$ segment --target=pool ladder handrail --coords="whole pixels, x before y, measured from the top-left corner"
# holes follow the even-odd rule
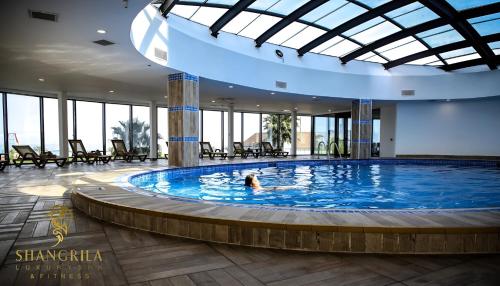
[[[320,148],[322,144],[326,150],[326,143],[324,141],[320,141],[322,142],[319,142],[317,147],[318,153],[318,159],[319,159],[321,154],[320,153]]]
[[[339,156],[340,160],[344,159],[342,158],[342,154],[338,145],[335,141],[332,141],[328,146],[327,151],[328,157],[329,159],[331,154],[330,152],[332,144],[334,146],[333,151],[334,152],[335,152],[335,148],[337,149]],[[334,157],[335,159],[335,156],[333,152]]]

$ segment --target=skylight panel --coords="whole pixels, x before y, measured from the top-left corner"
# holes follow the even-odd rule
[[[491,21],[474,24],[472,25],[481,36],[484,36],[497,33],[500,33],[500,19],[496,19]]]
[[[494,3],[499,1],[491,0],[446,0],[457,10],[462,10],[476,7]]]
[[[191,18],[194,13],[200,8],[199,6],[181,5],[175,5],[170,12],[181,17],[183,17],[187,19]]]
[[[440,61],[432,62],[425,65],[432,66],[441,66],[445,64],[443,62],[439,60]]]
[[[399,47],[383,52],[382,55],[392,61],[403,57],[423,51],[428,49],[423,45],[423,44],[417,41],[414,41]]]
[[[432,47],[436,47],[460,41],[462,41],[465,39],[455,30],[451,30],[449,31],[422,38],[426,43]]]
[[[316,23],[327,28],[331,29],[340,25],[346,22],[367,11],[367,10],[356,5],[351,3],[350,3],[332,13],[325,17],[317,21]]]
[[[465,61],[481,58],[481,57],[478,53],[474,53],[474,54],[467,55],[458,57],[456,57],[444,60],[448,63],[446,64],[452,64]]]
[[[321,18],[322,18],[336,10],[347,4],[348,4],[348,2],[344,0],[331,0],[318,7],[312,11],[301,17],[300,19],[303,20],[310,22],[315,22]]]
[[[390,0],[357,0],[360,2],[372,8],[374,8],[383,4],[390,2]]]
[[[207,26],[210,26],[218,20],[228,9],[217,8],[207,7],[200,7],[196,13],[190,18],[190,20]]]
[[[367,44],[384,37],[394,33],[401,30],[396,26],[388,21],[386,21],[376,26],[366,30],[351,37],[353,39],[364,44]]]
[[[233,5],[237,3],[239,1],[237,0],[209,0],[205,3],[216,4]]]
[[[385,21],[384,18],[380,17],[375,17],[377,18],[372,19],[361,24],[343,33],[343,35],[351,37],[349,36],[351,36],[358,33],[373,27]]]
[[[282,15],[287,15],[289,14],[300,7],[305,4],[309,0],[281,0],[276,4],[269,8],[268,11],[275,13],[281,14]]]
[[[426,7],[424,7],[413,11],[393,18],[395,21],[407,28],[410,27],[426,22],[433,20],[438,18],[439,16]]]
[[[445,59],[455,57],[476,53],[476,51],[475,49],[471,47],[466,47],[468,48],[464,48],[451,51],[443,53],[440,54],[441,57]]]
[[[222,28],[222,31],[230,33],[237,34],[253,21],[260,15],[256,13],[243,11],[234,18],[227,24]]]
[[[375,50],[378,52],[383,52],[388,50],[393,49],[411,42],[416,41],[416,39],[415,38],[410,36],[397,41],[390,43]]]
[[[468,20],[469,23],[474,24],[482,22],[484,22],[499,19],[500,19],[500,12],[498,13],[490,14],[482,16],[469,19]]]
[[[360,46],[349,40],[346,39],[322,52],[322,54],[338,57],[340,57],[356,49],[360,48]]]
[[[367,59],[368,58],[375,56],[376,54],[372,52],[368,52],[356,58],[356,60],[360,60],[363,61]]]
[[[423,7],[424,7],[421,3],[417,2],[415,2],[410,4],[409,4],[400,8],[396,9],[385,14],[387,17],[391,18],[395,18],[414,11]]]
[[[381,63],[382,64],[387,63],[387,61],[381,57],[377,55],[375,55],[371,57],[366,59],[365,61],[377,63]]]
[[[274,5],[280,1],[278,0],[257,0],[252,4],[248,7],[252,9],[262,10],[266,10],[273,6]]]
[[[297,49],[301,47],[320,36],[325,33],[325,31],[311,26],[309,26],[282,44],[284,46],[285,46]]]
[[[283,29],[281,30],[270,38],[267,42],[279,45],[286,41],[307,27],[307,25],[300,23],[296,22],[293,22]]]
[[[499,49],[500,47],[500,41],[498,41],[494,42],[488,43],[488,46],[492,49]]]
[[[446,25],[422,32],[416,35],[421,38],[422,38],[437,34],[448,31],[453,30],[452,26],[450,25]]]
[[[201,3],[204,3],[206,1],[204,0],[185,0],[185,2]]]
[[[500,48],[499,49],[495,49],[491,50],[493,51],[495,55],[500,55]]]
[[[424,58],[409,62],[406,64],[415,65],[426,65],[426,64],[434,62],[439,61],[439,60],[440,59],[433,55],[433,56],[426,57]]]
[[[315,48],[311,50],[311,52],[316,53],[321,53],[325,50],[338,43],[344,40],[344,38],[339,36],[337,36],[323,43]]]
[[[262,14],[258,17],[239,33],[239,35],[247,37],[253,39],[255,39],[283,18],[266,15]]]

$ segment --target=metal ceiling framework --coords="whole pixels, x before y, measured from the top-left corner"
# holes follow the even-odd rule
[[[329,1],[327,0],[310,0],[286,16],[269,11],[249,8],[256,0],[240,0],[233,5],[194,2],[178,0],[164,0],[159,9],[165,17],[176,4],[183,5],[222,8],[228,9],[210,28],[212,36],[216,37],[221,29],[243,11],[258,13],[283,18],[255,39],[256,46],[260,47],[263,43],[292,23],[297,22],[327,31],[297,50],[299,57],[331,39],[337,36],[347,39],[361,47],[339,58],[344,64],[365,54],[371,52],[387,61],[383,66],[387,69],[427,57],[436,56],[444,65],[439,67],[446,71],[486,64],[492,70],[496,69],[499,64],[499,56],[495,54],[487,43],[500,41],[500,33],[485,36],[481,36],[467,20],[468,19],[492,14],[500,12],[500,2],[463,10],[459,12],[445,0],[417,0],[422,4],[440,17],[408,28],[404,27],[384,14],[418,1],[415,0],[406,0],[390,1],[373,9],[357,0],[346,0],[367,10],[367,11],[331,29],[300,19],[305,15]],[[349,37],[344,36],[343,33],[380,16],[385,20],[396,26],[401,30],[365,45]],[[379,48],[410,36],[425,46],[427,50],[390,61],[375,50]],[[432,47],[415,35],[449,24],[466,40],[436,47]],[[439,54],[469,47],[473,47],[482,58],[451,64],[447,64]]]

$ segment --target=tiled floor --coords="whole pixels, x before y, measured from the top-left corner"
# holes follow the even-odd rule
[[[16,249],[50,249],[54,241],[47,212],[55,204],[64,204],[71,207],[68,191],[73,181],[86,174],[127,166],[137,166],[121,163],[107,165],[89,166],[81,164],[60,169],[48,168],[41,170],[29,167],[11,168],[0,174],[0,258],[2,265],[0,272],[0,285],[206,285],[423,285],[500,285],[500,255],[472,256],[397,256],[320,254],[249,248],[215,244],[171,238],[133,230],[96,221],[76,211],[69,225],[69,233],[62,244],[64,249],[99,249],[102,255],[102,263],[68,262],[48,270],[45,262],[33,263],[29,272],[24,264],[16,261]],[[161,161],[143,164],[156,167],[166,162]],[[85,277],[78,280],[77,273]],[[71,279],[69,273],[75,274]],[[36,264],[42,266],[38,270]]]

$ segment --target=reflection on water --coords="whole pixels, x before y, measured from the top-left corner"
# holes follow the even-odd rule
[[[335,165],[278,167],[239,169],[227,172],[220,172],[203,175],[185,175],[179,178],[167,179],[165,171],[147,174],[132,178],[131,183],[143,189],[154,192],[189,198],[235,203],[322,208],[402,209],[433,208],[500,207],[500,170],[494,168],[408,165],[373,165],[337,164]],[[263,187],[284,186],[292,186],[290,190],[256,191],[244,186],[244,178],[250,174],[255,174],[259,179]]]

